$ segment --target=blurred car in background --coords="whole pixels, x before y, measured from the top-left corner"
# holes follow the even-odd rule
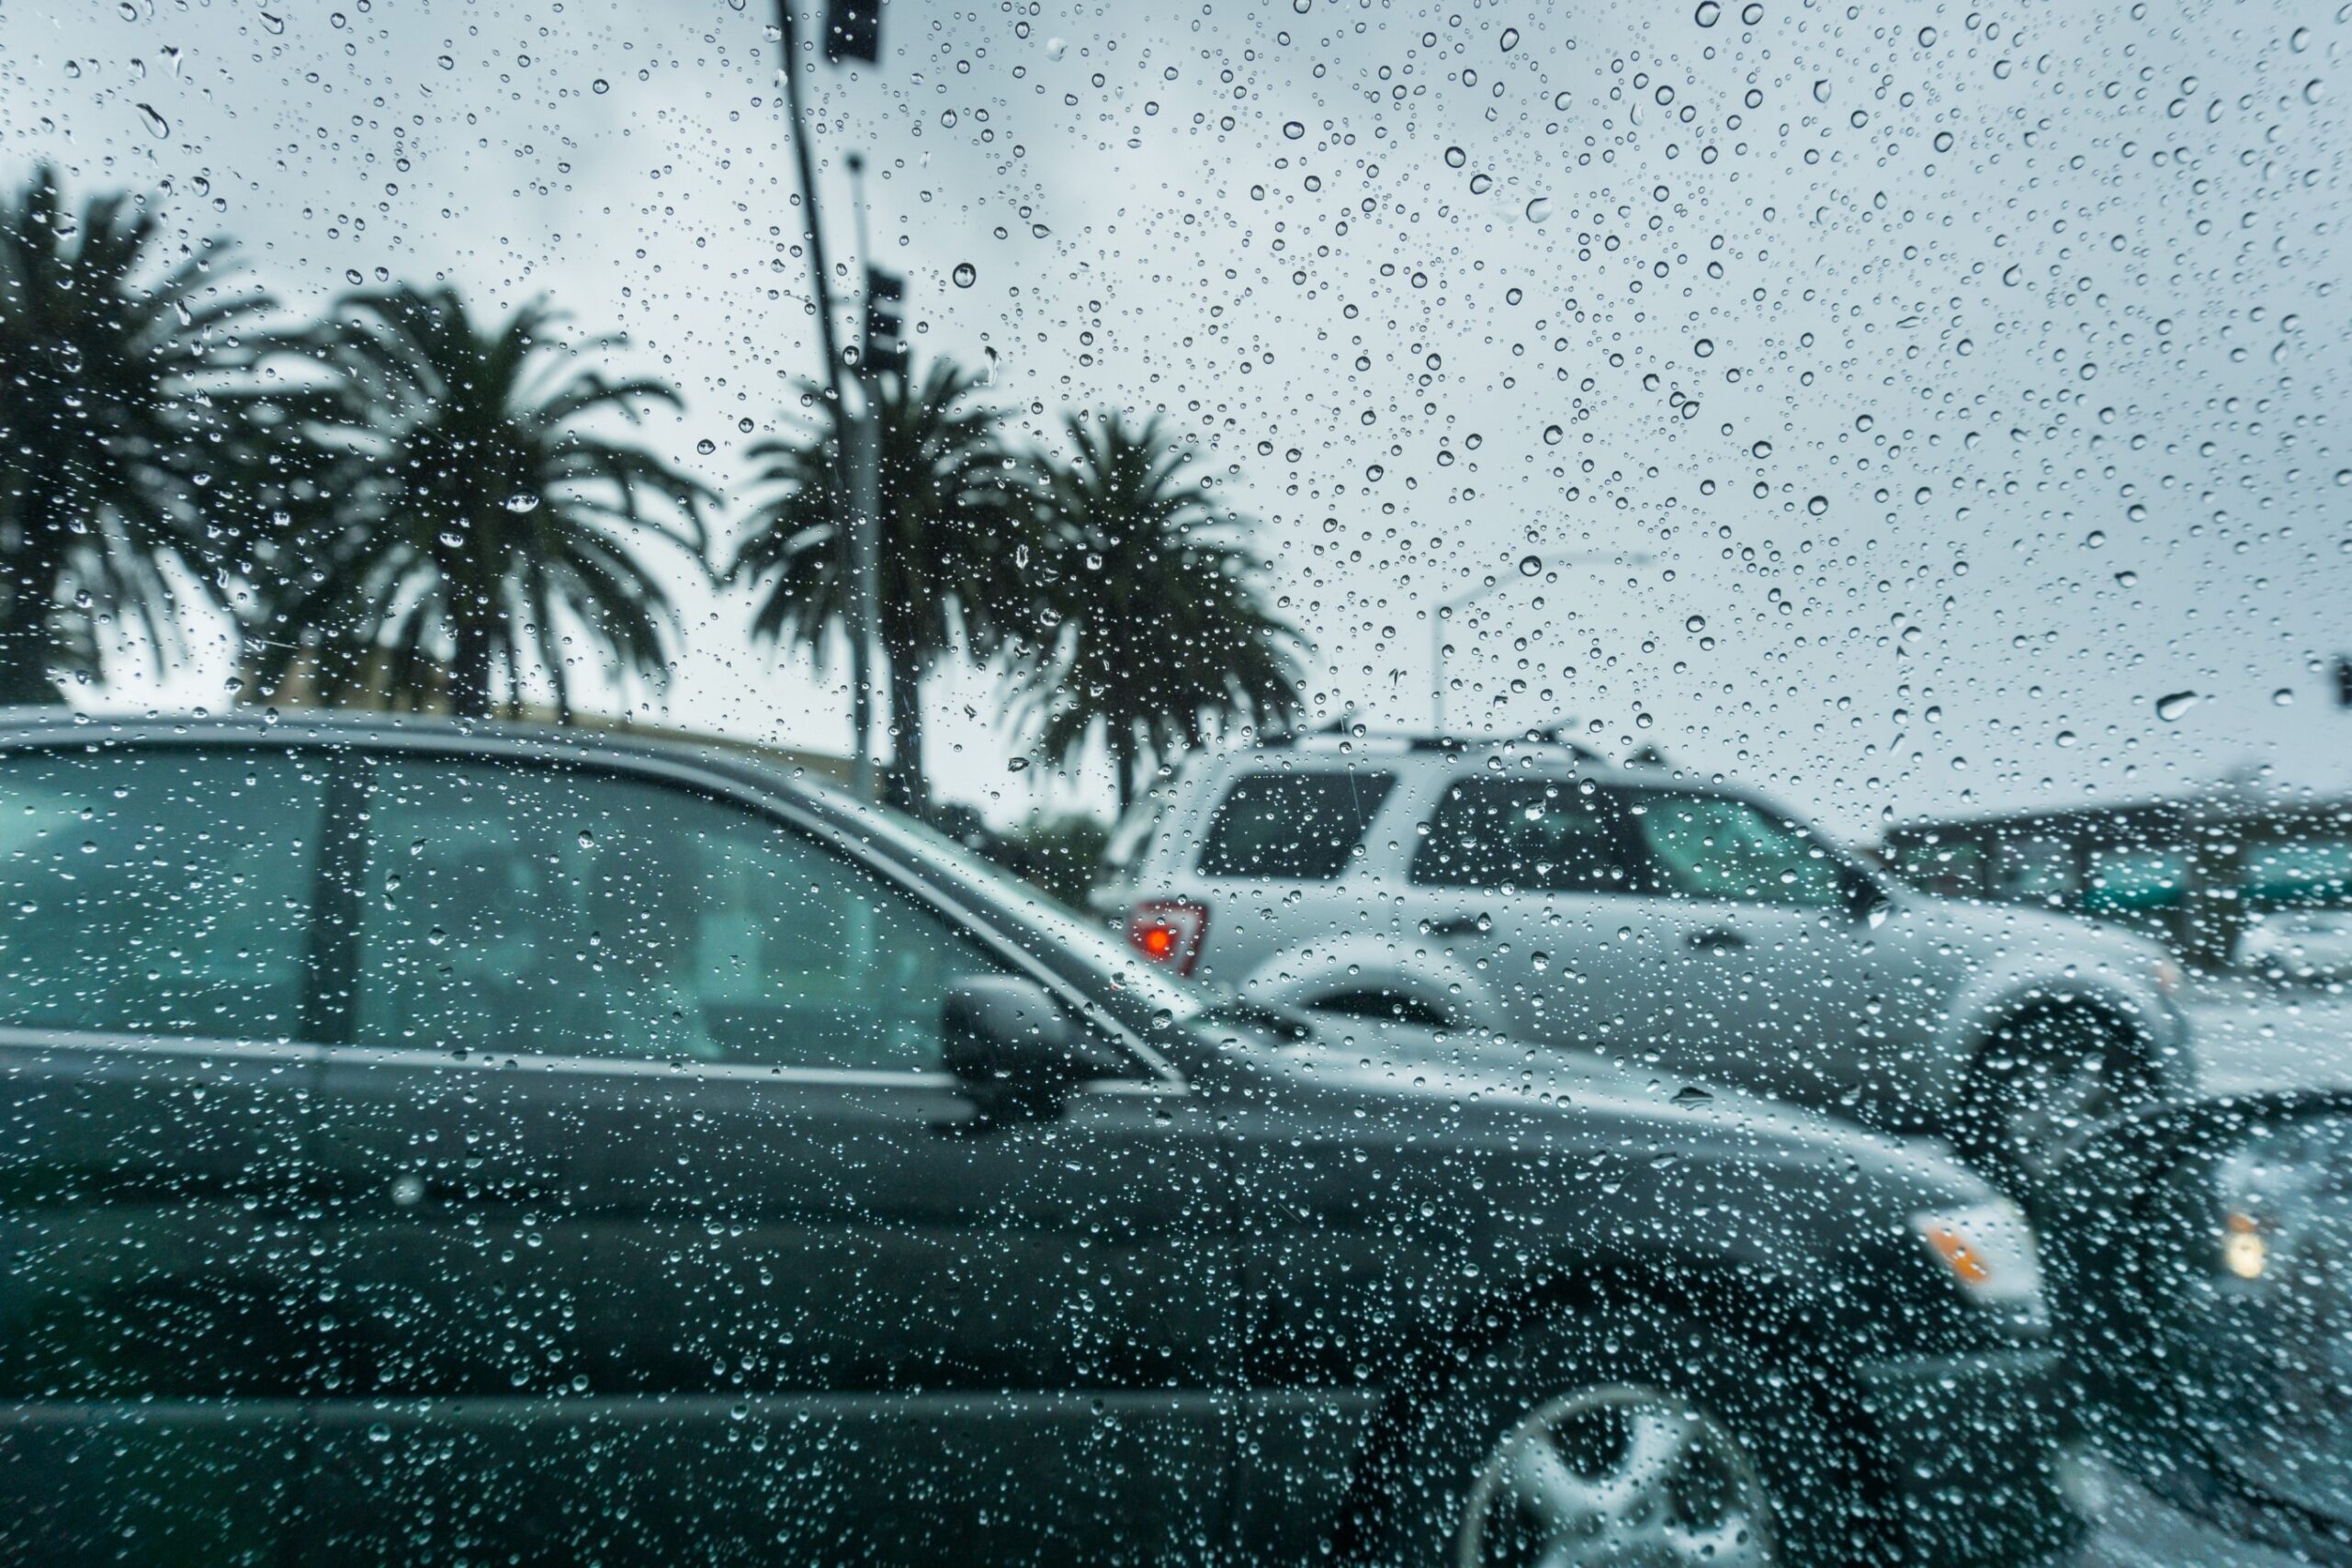
[[[2302,981],[2339,980],[2352,976],[2352,908],[2284,906],[2256,912],[2247,921],[2238,939],[2237,956],[2239,966],[2267,976]]]
[[[1182,776],[1101,902],[1119,911],[1133,947],[1167,966],[1268,1001],[1443,1029],[1522,1037],[1849,1114],[1874,1126],[1943,1135],[2013,1187],[2030,1190],[2087,1126],[2191,1082],[2188,1031],[2171,998],[2179,974],[2165,952],[2145,939],[2049,912],[1938,898],[1903,885],[1763,797],[1726,783],[1611,764],[1571,743],[1322,736],[1205,758]]]

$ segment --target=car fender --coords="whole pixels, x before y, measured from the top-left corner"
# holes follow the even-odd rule
[[[1370,992],[1396,996],[1420,1003],[1455,1028],[1497,1027],[1502,1016],[1489,983],[1471,967],[1442,949],[1413,949],[1395,935],[1363,931],[1284,949],[1265,959],[1240,982],[1239,990],[1254,999],[1303,1008],[1337,994]]]
[[[2077,963],[2055,972],[2023,962],[2005,962],[1986,968],[1962,987],[1942,1018],[1926,1064],[1940,1081],[1933,1085],[1928,1102],[1951,1105],[1966,1090],[1969,1073],[2005,1024],[2028,1010],[2052,1006],[2095,1010],[2118,1019],[2139,1036],[2149,1065],[2169,1089],[2179,1086],[2188,1077],[2185,1022],[2154,983],[2162,954],[2137,953],[2133,945],[2099,943]]]

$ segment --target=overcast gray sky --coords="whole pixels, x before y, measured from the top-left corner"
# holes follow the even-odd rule
[[[2324,661],[2352,645],[2352,440],[2346,438],[2346,6],[1694,4],[1635,8],[1339,3],[934,5],[892,0],[879,69],[809,75],[832,241],[854,261],[841,150],[868,153],[876,251],[907,274],[921,351],[989,364],[1001,402],[1038,433],[1070,405],[1163,408],[1203,441],[1262,531],[1284,606],[1319,649],[1317,707],[1404,728],[1430,717],[1431,606],[1495,580],[1498,589],[1449,630],[1456,726],[1507,730],[1573,715],[1611,752],[1653,740],[1680,760],[1756,780],[1857,837],[1894,817],[2154,793],[2252,764],[2337,788],[2352,774],[2352,716],[2332,707]],[[726,491],[814,355],[764,5],[663,0],[539,3],[0,0],[0,177],[52,159],[77,186],[155,190],[177,232],[235,236],[259,276],[298,303],[376,277],[452,278],[486,307],[547,293],[587,329],[628,332],[632,366],[674,378],[690,407],[653,438]],[[747,603],[687,590],[689,645],[662,709],[675,722],[806,746],[846,745],[841,691],[747,645]],[[1100,802],[1104,781],[1014,773],[984,676],[935,684],[932,743],[944,792],[1015,816],[1035,793]],[[224,644],[200,637],[188,664],[114,701],[217,704],[230,673]],[[1647,552],[1648,565],[1570,560],[1591,551]],[[2184,691],[2199,701],[2165,719],[2154,699]]]

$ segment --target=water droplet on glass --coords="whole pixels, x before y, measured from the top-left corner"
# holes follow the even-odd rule
[[[609,93],[609,84],[607,80],[601,78],[597,78],[592,84],[592,91],[597,95],[604,95]]]
[[[1694,12],[1694,20],[1701,28],[1712,28],[1719,19],[1721,8],[1716,0],[1702,0]]]
[[[1758,459],[1769,458],[1771,455],[1773,449],[1770,441],[1758,439],[1751,448],[1752,456]]]
[[[149,130],[156,136],[167,138],[171,133],[170,126],[164,118],[153,107],[143,102],[136,106]]]
[[[2181,691],[2158,697],[2154,705],[2157,716],[2166,722],[2177,721],[2199,701],[2199,694],[2191,691]]]
[[[2275,705],[2285,706],[2293,705],[2293,692],[2289,688],[2279,688],[2272,694],[2272,701]]]
[[[1552,199],[1543,195],[1532,198],[1527,203],[1524,210],[1525,216],[1530,222],[1539,224],[1544,222],[1551,216],[1553,206]]]
[[[1816,494],[1809,498],[1806,503],[1806,510],[1810,515],[1819,516],[1825,513],[1828,508],[1828,502],[1825,495]]]
[[[1458,146],[1450,146],[1444,150],[1443,160],[1449,167],[1457,168],[1463,167],[1466,161],[1466,153],[1464,149]]]
[[[541,502],[537,495],[526,492],[517,492],[506,498],[503,505],[511,513],[525,513],[537,510]]]
[[[282,34],[286,25],[283,17],[263,10],[258,15],[266,29],[274,34]]]
[[[1697,357],[1703,358],[1711,356],[1714,350],[1714,345],[1711,339],[1702,337],[1693,344],[1693,353]]]
[[[1812,95],[1815,101],[1821,103],[1828,103],[1831,94],[1831,85],[1828,79],[1816,79],[1812,87]]]
[[[1546,426],[1543,433],[1543,439],[1546,445],[1557,445],[1564,437],[1565,433],[1563,427],[1556,423]]]
[[[716,451],[716,443],[709,438],[706,437],[697,441],[695,445],[695,450],[699,455],[708,456]]]
[[[1030,765],[1029,758],[1020,756],[1016,756],[1010,759],[1007,765],[1009,772],[1017,773],[1027,770]]]
[[[1544,570],[1541,557],[1531,554],[1522,558],[1517,565],[1521,575],[1532,578],[1539,575]]]
[[[1686,630],[1694,634],[1703,631],[1707,622],[1702,615],[1693,614],[1686,619]]]
[[[973,287],[977,280],[977,270],[973,264],[966,261],[956,265],[951,276],[956,287],[967,288]]]
[[[1520,40],[1520,32],[1515,28],[1506,28],[1500,37],[1500,48],[1502,51],[1507,52],[1514,49]]]
[[[1671,1103],[1687,1108],[1711,1104],[1714,1096],[1707,1089],[1698,1085],[1684,1085],[1671,1098]]]
[[[1492,186],[1493,181],[1491,176],[1482,172],[1473,176],[1468,183],[1469,191],[1475,195],[1483,195]]]
[[[1294,120],[1284,123],[1283,133],[1286,138],[1295,141],[1303,138],[1306,133],[1306,129],[1302,122]]]
[[[1064,56],[1068,48],[1068,42],[1065,39],[1055,37],[1049,39],[1045,47],[1046,55],[1049,61],[1060,61]]]

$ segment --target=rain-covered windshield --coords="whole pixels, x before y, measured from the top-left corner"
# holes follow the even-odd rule
[[[2351,7],[2334,0],[1681,0],[1619,6],[1436,0],[0,0],[0,1562],[687,1561],[2266,1568],[2352,1563],[2352,1272],[2342,1266],[2352,1106]]]

